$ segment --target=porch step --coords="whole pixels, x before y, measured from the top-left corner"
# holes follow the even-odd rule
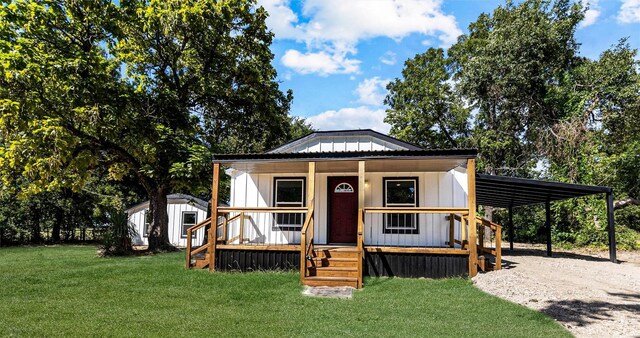
[[[327,267],[314,267],[309,269],[309,273],[313,276],[324,277],[349,277],[358,278],[358,270],[356,266],[342,267],[329,266]]]
[[[484,256],[480,255],[479,257],[478,255],[478,266],[480,270],[485,272],[490,271],[494,271],[495,269],[495,265],[489,259]]]
[[[336,267],[351,267],[357,265],[357,258],[347,257],[348,258],[342,257],[313,257],[307,264],[311,267],[327,267],[331,266]]]
[[[311,286],[348,286],[358,288],[358,252],[356,247],[346,246],[330,246],[328,247],[316,247],[311,257],[307,262],[309,276],[304,278],[304,284]]]
[[[339,247],[337,248],[318,248],[314,250],[315,257],[326,258],[358,258],[358,253],[357,248],[353,247]]]
[[[358,279],[354,277],[341,277],[319,276],[305,277],[303,284],[310,286],[347,286],[357,288],[358,284]]]
[[[192,259],[191,262],[191,266],[194,268],[199,269],[204,268],[208,266],[210,261],[210,256],[208,253],[204,258],[200,257],[196,259]]]

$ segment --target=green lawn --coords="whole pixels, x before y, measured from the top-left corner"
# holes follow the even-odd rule
[[[62,246],[58,247],[0,248],[0,336],[245,336],[249,337],[316,336],[498,336],[570,336],[567,332],[547,316],[485,294],[472,286],[470,281],[462,279],[436,280],[412,279],[367,279],[365,289],[356,292],[352,300],[310,298],[301,295],[302,288],[295,273],[211,273],[203,270],[185,271],[183,265],[183,254],[177,253],[128,258],[97,258],[93,246]]]

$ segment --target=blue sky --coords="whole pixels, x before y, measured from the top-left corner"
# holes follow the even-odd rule
[[[385,86],[389,81],[400,76],[404,61],[431,47],[449,47],[459,35],[467,32],[467,26],[483,12],[489,12],[505,2],[492,0],[475,1],[401,0],[258,0],[271,13],[266,25],[276,34],[271,48],[275,56],[273,63],[278,72],[282,90],[292,89],[295,95],[290,114],[304,117],[320,130],[370,128],[387,133],[390,127],[383,122],[386,108],[382,102],[386,93]],[[640,48],[640,0],[576,0],[588,5],[589,9],[576,34],[582,56],[594,58],[625,36],[633,48]]]

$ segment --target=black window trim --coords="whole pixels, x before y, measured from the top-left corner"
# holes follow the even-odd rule
[[[145,208],[144,210],[143,208],[143,219],[142,232],[143,238],[148,238],[148,228],[151,223],[152,222],[147,223],[147,219],[149,212],[150,214],[150,210],[149,208]]]
[[[180,224],[180,228],[181,234],[180,233],[181,238],[187,238],[186,230],[184,226],[184,215],[187,213],[195,214],[195,222],[194,224],[189,227],[191,227],[198,224],[198,212],[196,211],[182,211],[181,214]],[[196,234],[194,231],[192,234],[192,238],[196,238]]]
[[[383,207],[387,207],[387,181],[395,181],[402,180],[407,181],[411,180],[415,181],[415,207],[419,206],[419,198],[420,192],[419,177],[415,176],[403,176],[399,177],[383,177],[382,185],[382,191]],[[383,224],[382,228],[383,234],[419,234],[419,229],[420,219],[419,214],[413,214],[415,218],[415,229],[387,229],[386,224],[388,214],[384,213],[383,216]]]
[[[276,198],[277,192],[277,181],[282,180],[302,180],[303,187],[302,192],[302,207],[306,206],[307,176],[274,176],[273,181],[272,206],[277,207],[277,202]],[[299,226],[294,226],[288,225],[281,226],[277,224],[277,212],[274,215],[272,230],[289,231],[301,231],[303,224]],[[303,221],[304,223],[304,216]]]

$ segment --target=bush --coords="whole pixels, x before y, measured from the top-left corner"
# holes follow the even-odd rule
[[[133,253],[132,238],[134,238],[137,234],[132,223],[128,221],[128,214],[121,209],[115,209],[108,211],[107,215],[109,226],[102,239],[101,252],[102,256],[127,255]]]

